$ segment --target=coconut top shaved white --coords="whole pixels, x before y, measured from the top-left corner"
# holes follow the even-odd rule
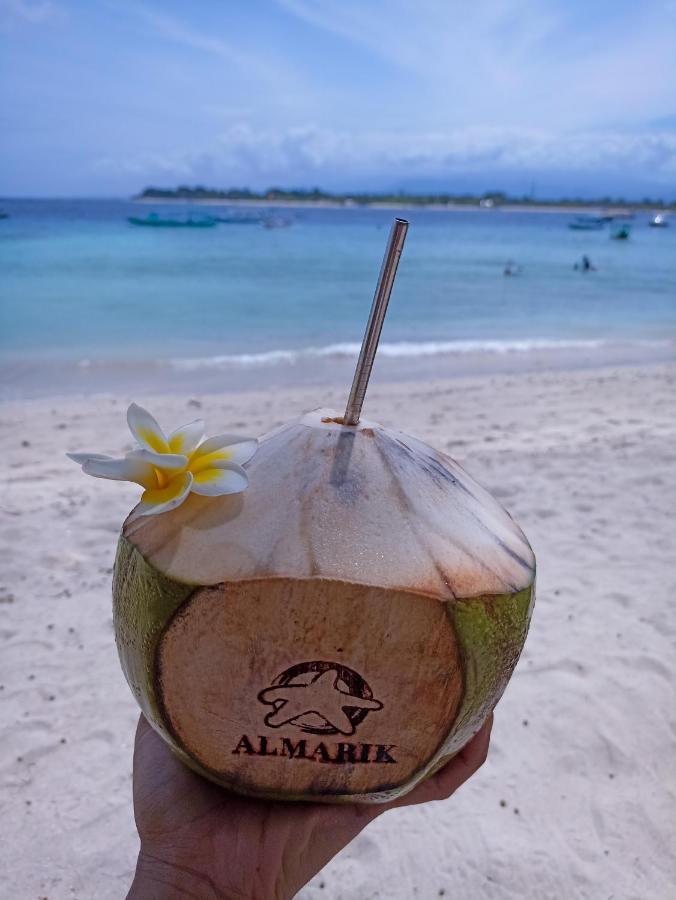
[[[123,536],[135,546],[150,565],[172,579],[193,585],[211,585],[229,581],[263,577],[322,578],[417,592],[445,599],[514,593],[530,586],[534,578],[535,559],[525,536],[506,511],[453,460],[412,437],[364,420],[354,427],[344,427],[335,411],[318,409],[287,424],[262,438],[256,455],[246,466],[250,486],[245,493],[208,499],[192,495],[179,507],[156,517],[136,518],[132,512],[123,529]]]

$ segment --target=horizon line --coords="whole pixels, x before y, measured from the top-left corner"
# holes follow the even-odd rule
[[[655,196],[633,199],[621,196],[581,196],[565,195],[541,197],[530,197],[526,195],[515,195],[499,190],[460,193],[441,191],[436,192],[390,191],[331,191],[318,188],[289,188],[273,187],[258,191],[247,187],[229,188],[205,188],[199,185],[193,188],[183,185],[176,188],[160,188],[148,187],[135,194],[24,194],[0,193],[0,201],[109,201],[132,202],[140,200],[170,200],[199,202],[199,197],[182,196],[170,197],[180,191],[193,192],[201,191],[207,194],[224,194],[237,192],[248,196],[202,197],[211,200],[227,202],[265,201],[273,203],[286,195],[299,194],[298,202],[313,202],[312,194],[318,191],[317,201],[348,201],[352,199],[366,198],[364,205],[385,201],[391,206],[399,198],[404,203],[423,198],[428,199],[428,203],[420,206],[461,200],[470,201],[493,200],[496,208],[502,205],[545,205],[574,204],[604,206],[660,206],[672,207],[676,205],[676,198],[670,200]],[[145,195],[146,191],[159,191],[161,195]]]

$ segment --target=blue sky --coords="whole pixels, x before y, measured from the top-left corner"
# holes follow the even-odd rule
[[[330,189],[484,190],[499,189],[542,196],[616,194],[676,198],[676,0],[349,0],[181,0],[0,0],[0,95],[3,139],[0,143],[0,195],[126,196],[149,184],[201,183],[216,186],[320,186]]]

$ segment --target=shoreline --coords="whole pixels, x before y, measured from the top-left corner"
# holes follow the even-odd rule
[[[577,204],[573,205],[559,204],[532,204],[506,203],[484,208],[477,203],[463,203],[436,204],[379,202],[358,203],[354,202],[322,200],[290,201],[257,199],[220,199],[159,198],[131,197],[128,202],[146,205],[168,205],[297,209],[312,208],[319,209],[370,210],[403,210],[412,211],[421,210],[437,212],[472,212],[483,213],[506,212],[524,213],[528,212],[613,215],[619,217],[642,213],[648,214],[662,212],[666,214],[674,211],[667,208],[648,206],[609,206]]]
[[[352,380],[359,345],[354,345],[353,352],[274,351],[257,355],[271,357],[267,363],[256,359],[256,355],[229,356],[183,357],[152,359],[44,359],[24,357],[0,362],[0,404],[60,397],[141,393],[167,395],[184,393],[233,394],[310,386],[319,394],[324,387],[344,383],[346,392]],[[622,368],[666,364],[676,361],[676,342],[667,339],[656,341],[580,341],[578,346],[562,345],[519,349],[474,349],[388,356],[388,343],[382,346],[374,368],[374,381],[383,385],[430,380],[454,380],[470,377],[589,371],[613,366]]]

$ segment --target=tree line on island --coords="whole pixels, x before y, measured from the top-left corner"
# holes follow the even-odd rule
[[[215,189],[202,186],[182,186],[174,188],[147,187],[133,199],[140,200],[215,201],[243,201],[279,203],[327,203],[348,206],[365,206],[381,204],[427,206],[480,206],[489,208],[510,205],[541,207],[553,206],[622,207],[637,209],[676,209],[676,203],[666,203],[662,200],[647,197],[640,201],[629,201],[624,198],[607,196],[594,199],[577,197],[554,199],[536,199],[531,196],[513,196],[501,191],[490,191],[480,194],[462,193],[415,194],[402,191],[391,193],[364,192],[336,193],[323,190],[317,187],[310,189],[272,187],[262,191],[256,191],[246,188]]]

